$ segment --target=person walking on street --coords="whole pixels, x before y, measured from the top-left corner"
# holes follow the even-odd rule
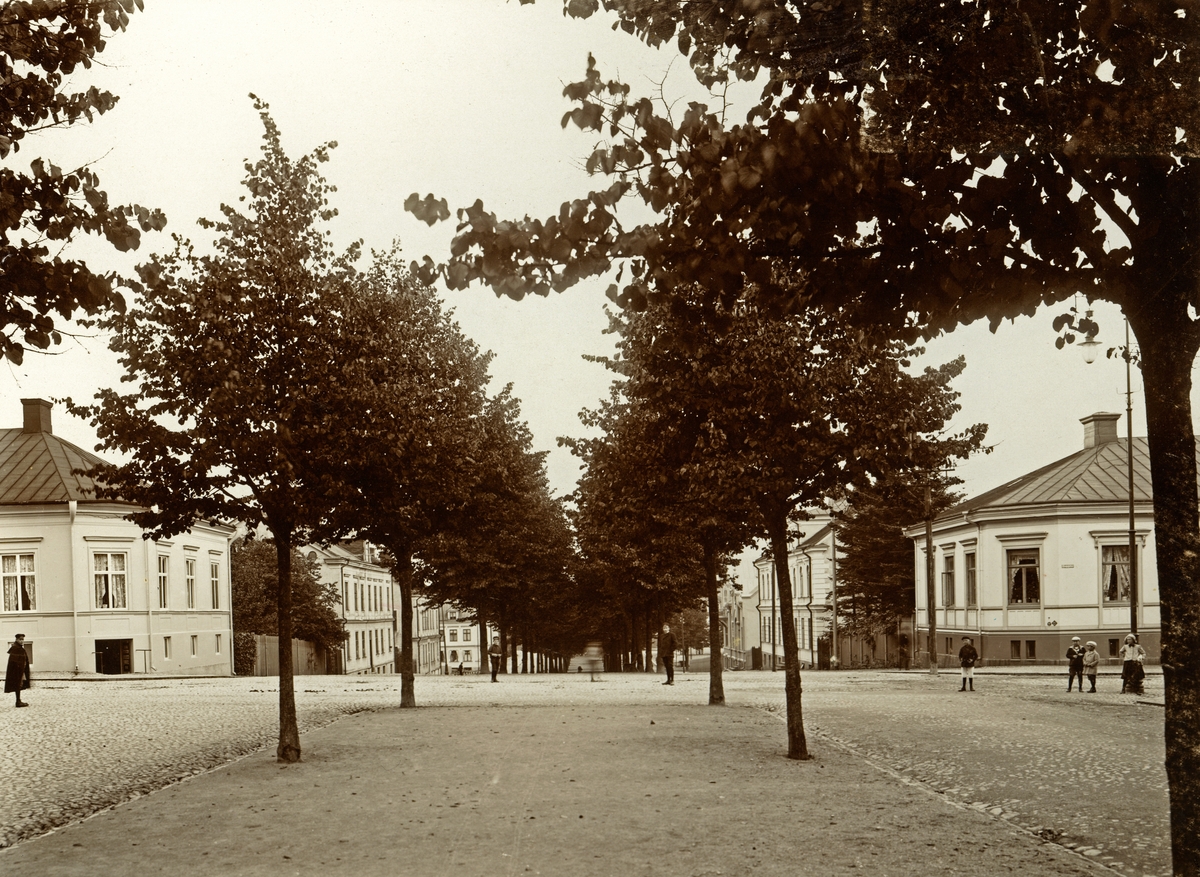
[[[1080,637],[1073,637],[1071,645],[1065,654],[1069,664],[1068,694],[1072,689],[1073,684],[1078,678],[1078,692],[1083,693],[1083,687],[1084,650],[1082,646]]]
[[[1122,682],[1122,694],[1128,692],[1138,694],[1143,694],[1144,666],[1145,650],[1137,641],[1136,636],[1131,633],[1124,638],[1124,644],[1120,650],[1120,655],[1123,661]]]
[[[1096,680],[1100,657],[1094,641],[1088,641],[1085,650],[1083,657],[1083,664],[1084,672],[1090,684],[1089,693],[1096,693]]]
[[[497,676],[499,671],[502,657],[502,653],[499,636],[494,636],[488,651],[491,673],[491,682],[498,682]]]
[[[24,634],[17,633],[13,643],[8,651],[8,657],[4,690],[5,694],[15,692],[16,702],[15,707],[28,707],[27,703],[23,702],[21,695],[23,690],[30,686],[29,669],[30,662],[24,647]]]
[[[596,676],[601,670],[603,658],[603,648],[600,642],[596,641],[592,641],[588,645],[585,652],[585,662],[588,664],[591,681],[596,681]]]
[[[676,647],[675,639],[668,624],[664,624],[658,639],[658,654],[665,667],[667,678],[663,685],[674,685],[673,653]]]
[[[973,671],[978,655],[971,638],[964,636],[962,640],[962,645],[959,652],[959,656],[962,679],[962,685],[959,691],[967,691],[969,686],[973,692]]]

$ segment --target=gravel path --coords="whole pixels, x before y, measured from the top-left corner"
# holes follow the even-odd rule
[[[1067,696],[1055,677],[987,677],[977,680],[976,695],[958,694],[956,677],[876,672],[809,673],[804,676],[805,715],[815,753],[832,746],[858,754],[894,777],[932,790],[953,804],[1037,834],[1119,874],[1169,874],[1161,708],[1111,693]],[[6,847],[273,745],[277,732],[277,689],[274,678],[165,680],[43,681],[30,693],[31,709],[0,711],[0,838]],[[681,673],[674,688],[663,687],[655,675],[607,675],[595,684],[574,675],[509,677],[492,686],[485,677],[421,677],[416,684],[419,704],[446,707],[703,704],[707,697],[707,676]],[[317,728],[347,714],[391,708],[399,701],[397,677],[301,677],[296,687],[301,731]],[[782,674],[743,672],[725,675],[728,702],[782,713]],[[786,745],[781,724],[776,737],[765,742],[782,753]],[[1124,818],[1119,800],[1136,802],[1133,818]],[[1146,701],[1162,696],[1150,688]]]

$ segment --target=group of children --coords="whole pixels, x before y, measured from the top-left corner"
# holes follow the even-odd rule
[[[1096,681],[1100,660],[1095,641],[1089,641],[1081,647],[1081,637],[1073,637],[1071,646],[1066,653],[1069,665],[1068,692],[1072,691],[1078,679],[1078,692],[1083,693],[1083,682],[1085,675],[1090,685],[1089,693],[1096,693]],[[1137,642],[1135,634],[1128,634],[1119,652],[1123,662],[1121,693],[1131,692],[1137,694],[1143,694],[1145,649]],[[962,681],[960,691],[974,690],[973,671],[979,656],[970,637],[964,636],[959,653]]]

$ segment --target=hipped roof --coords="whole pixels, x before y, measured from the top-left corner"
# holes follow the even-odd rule
[[[20,428],[0,429],[0,504],[33,504],[96,500],[95,481],[88,476],[75,474],[73,470],[90,468],[105,463],[101,458],[47,432],[27,432]]]
[[[1114,503],[1127,503],[1129,499],[1127,440],[1119,439],[1080,451],[958,504],[939,515],[937,521],[959,517],[983,509],[1015,506]],[[1146,437],[1134,437],[1133,442],[1133,490],[1135,503],[1150,503],[1153,498],[1148,443]]]

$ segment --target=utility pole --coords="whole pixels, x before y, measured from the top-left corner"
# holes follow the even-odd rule
[[[931,476],[927,476],[925,498],[926,512],[925,529],[926,573],[927,585],[926,592],[928,627],[928,651],[931,676],[939,674],[936,638],[937,632],[936,614],[935,567],[933,550],[932,525],[932,489]]]
[[[1124,357],[1126,366],[1127,388],[1127,408],[1126,412],[1127,426],[1128,501],[1129,527],[1128,538],[1130,602],[1130,631],[1136,635],[1138,631],[1138,575],[1135,512],[1134,475],[1134,456],[1132,416],[1131,366],[1130,330],[1127,316],[1125,322],[1125,343]]]

